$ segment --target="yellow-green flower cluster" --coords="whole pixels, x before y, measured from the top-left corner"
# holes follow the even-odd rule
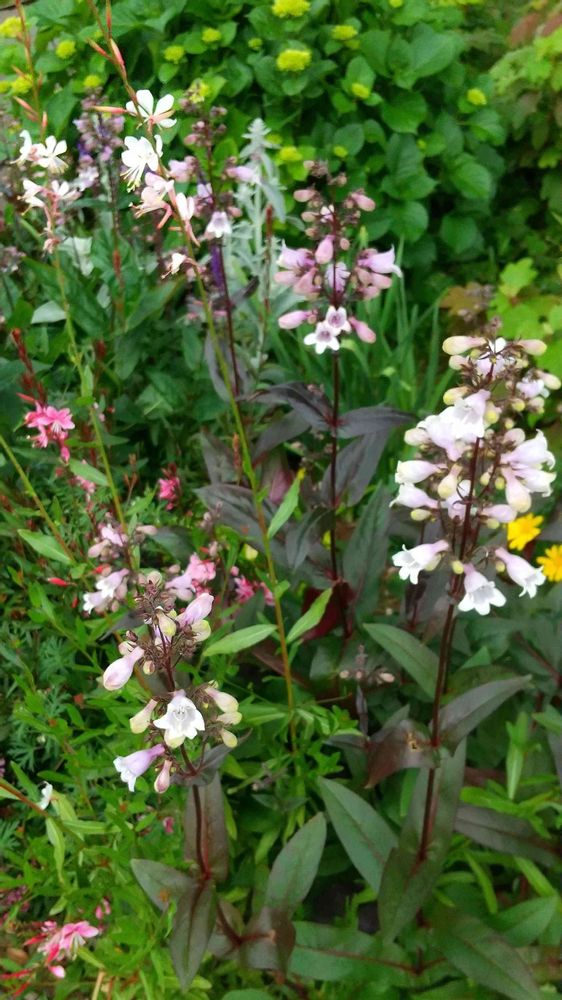
[[[203,29],[201,37],[204,44],[209,45],[219,42],[221,39],[221,32],[217,29],[210,27]]]
[[[94,89],[100,86],[103,82],[101,77],[96,74],[88,74],[83,81],[83,86],[87,89]]]
[[[32,89],[32,81],[30,77],[26,76],[18,76],[11,84],[11,92],[16,95],[19,95],[27,93]]]
[[[182,61],[186,53],[184,47],[178,44],[173,44],[164,49],[163,56],[166,61],[177,64]]]
[[[307,49],[285,49],[277,55],[276,64],[278,69],[282,72],[302,72],[308,67],[311,61],[311,52]]]
[[[280,148],[278,153],[278,157],[281,162],[288,163],[300,162],[302,160],[302,156],[296,146],[292,145],[287,145]]]
[[[13,39],[19,37],[22,29],[21,22],[19,17],[8,17],[0,26],[0,37],[9,38]]]
[[[275,0],[272,6],[272,12],[275,16],[280,18],[291,17],[300,17],[307,13],[310,7],[310,0]]]
[[[487,105],[487,98],[485,93],[479,88],[472,88],[467,91],[466,96],[467,101],[471,104],[475,106],[483,106]]]
[[[58,43],[55,50],[55,54],[62,59],[69,59],[76,53],[76,43],[70,39],[64,39]]]
[[[248,45],[252,50],[256,51],[260,50],[263,46],[263,40],[258,37],[253,37],[248,40]]]
[[[331,35],[334,40],[346,42],[351,40],[357,36],[358,32],[354,26],[345,24],[340,24],[332,27],[331,31]]]
[[[360,82],[356,82],[351,85],[351,91],[354,96],[361,100],[366,100],[370,96],[371,92],[370,88]]]

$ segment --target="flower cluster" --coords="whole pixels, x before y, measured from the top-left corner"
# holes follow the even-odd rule
[[[32,439],[33,447],[46,448],[51,442],[58,446],[62,461],[66,463],[70,460],[70,452],[68,447],[65,443],[68,437],[68,432],[75,427],[70,410],[66,408],[59,409],[49,404],[33,400],[35,409],[26,413],[24,420],[25,426],[37,430],[37,436]]]
[[[110,691],[119,690],[129,681],[135,669],[141,669],[153,693],[149,701],[130,721],[132,733],[147,733],[151,745],[129,755],[115,758],[114,766],[131,791],[135,788],[136,780],[158,761],[160,765],[154,783],[155,791],[165,793],[176,774],[176,780],[193,776],[195,770],[184,747],[185,742],[198,739],[202,758],[205,747],[210,741],[220,740],[229,748],[236,746],[237,740],[229,727],[241,721],[237,700],[210,684],[187,685],[185,667],[178,675],[177,666],[191,660],[198,646],[211,633],[207,618],[213,608],[213,596],[207,593],[201,594],[179,612],[174,607],[176,598],[164,584],[160,574],[154,572],[148,576],[144,592],[137,600],[137,608],[145,624],[129,633],[119,647],[120,657],[108,666],[103,675],[103,686]],[[172,751],[182,748],[182,761]],[[152,719],[157,710],[162,713]]]
[[[47,968],[55,977],[61,979],[65,977],[66,973],[61,961],[74,958],[78,948],[83,946],[86,940],[97,936],[101,931],[84,920],[73,923],[68,923],[59,928],[55,921],[47,921],[42,925],[41,933],[25,942],[27,944],[38,944],[37,952],[45,956],[44,960]]]
[[[560,387],[559,380],[531,364],[529,359],[544,352],[544,342],[528,340],[509,341],[497,336],[498,324],[495,320],[478,336],[453,336],[443,343],[452,368],[460,373],[462,384],[445,393],[445,410],[425,418],[405,434],[406,442],[420,450],[414,459],[398,463],[396,479],[400,489],[393,503],[411,509],[411,518],[441,537],[395,554],[393,559],[401,578],[416,584],[422,571],[430,571],[446,559],[452,571],[450,596],[460,610],[488,614],[492,606],[502,607],[506,599],[489,572],[504,574],[521,588],[521,595],[533,597],[545,578],[544,572],[508,550],[498,532],[501,525],[517,524],[517,514],[529,511],[533,493],[545,498],[551,494],[554,459],[540,430],[530,437],[514,424],[518,414],[541,412],[548,392]],[[508,533],[508,544],[520,549],[537,534],[530,523],[524,531]]]
[[[252,581],[242,574],[237,566],[233,566],[231,571],[236,603],[243,604],[252,599],[257,593],[261,592],[264,594],[265,604],[269,606],[273,606],[274,600],[272,592],[268,586],[262,581]]]
[[[33,142],[29,132],[25,130],[19,134],[22,141],[18,156],[14,162],[22,169],[33,169],[37,180],[33,180],[28,177],[23,177],[23,193],[20,198],[26,206],[26,211],[32,208],[40,208],[45,216],[45,238],[44,248],[45,252],[52,252],[61,240],[57,231],[61,224],[65,209],[79,198],[82,189],[78,181],[60,181],[56,177],[67,169],[67,165],[62,157],[67,150],[66,140],[59,141],[52,135],[47,137],[44,142]]]
[[[79,160],[78,182],[82,190],[93,186],[99,181],[99,165],[109,163],[115,150],[124,145],[121,136],[125,119],[123,115],[104,115],[95,109],[101,100],[101,89],[96,89],[82,101],[82,114],[74,122],[80,136],[78,144]]]
[[[176,470],[176,466],[172,464],[165,470],[163,470],[163,476],[158,479],[158,499],[166,502],[166,510],[172,510],[178,505],[181,495],[181,482]]]
[[[278,261],[279,270],[275,275],[275,282],[293,290],[298,297],[307,301],[308,307],[290,311],[279,318],[281,329],[294,329],[304,324],[314,325],[314,330],[304,336],[304,343],[315,348],[316,353],[321,354],[327,349],[339,351],[341,334],[355,333],[364,342],[373,343],[376,334],[365,322],[348,313],[346,306],[374,298],[391,285],[393,274],[401,276],[401,271],[395,262],[394,249],[381,253],[371,249],[362,250],[356,255],[351,253],[351,234],[357,231],[362,211],[374,211],[375,203],[361,190],[353,191],[338,203],[331,197],[327,201],[313,186],[294,192],[295,199],[307,206],[302,215],[307,235],[315,245],[314,249],[284,247]],[[331,196],[336,189],[346,184],[346,176],[330,177],[322,164],[309,164],[313,176],[326,178]],[[320,308],[318,302],[327,303]]]
[[[135,594],[137,585],[143,581],[142,573],[135,572],[132,568],[133,562],[131,555],[133,546],[137,546],[156,533],[157,529],[154,525],[138,525],[128,534],[108,517],[107,521],[99,526],[96,539],[88,550],[88,556],[92,559],[98,559],[102,561],[96,571],[98,579],[95,585],[95,591],[83,594],[83,610],[89,614],[93,611],[101,614],[109,610],[114,611],[126,602],[127,594],[131,589]],[[125,563],[125,567],[115,568],[117,563]]]

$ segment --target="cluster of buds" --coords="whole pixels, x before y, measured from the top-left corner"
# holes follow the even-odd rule
[[[75,428],[71,412],[68,408],[59,409],[51,405],[26,396],[22,396],[27,402],[33,402],[35,409],[26,413],[24,417],[25,426],[37,430],[37,436],[31,439],[34,447],[45,448],[50,444],[55,444],[59,449],[61,460],[66,464],[70,458],[70,452],[66,442],[69,431]]]
[[[524,430],[515,426],[515,420],[522,412],[541,413],[546,395],[560,387],[560,380],[533,366],[529,358],[544,353],[545,343],[534,340],[507,341],[497,336],[499,322],[494,321],[478,336],[453,336],[443,343],[452,368],[460,373],[462,384],[445,392],[446,409],[421,421],[404,435],[406,443],[420,449],[416,458],[398,464],[396,475],[399,491],[393,503],[410,509],[412,519],[434,527],[428,529],[440,538],[400,552],[393,557],[401,578],[416,585],[421,571],[430,571],[446,559],[452,572],[450,595],[461,611],[474,610],[483,615],[505,604],[506,597],[495,585],[489,571],[504,574],[522,588],[521,593],[533,597],[545,578],[542,570],[508,551],[498,530],[531,508],[532,494],[549,497],[554,477],[554,459],[540,430],[527,439]]]
[[[102,99],[101,89],[90,93],[82,102],[82,115],[73,121],[80,135],[78,146],[79,157],[78,166],[78,180],[82,190],[92,187],[99,181],[99,165],[109,163],[115,150],[122,146],[121,134],[125,120],[124,115],[105,115],[96,109]]]
[[[21,199],[26,206],[25,212],[32,208],[38,208],[43,211],[45,218],[45,236],[44,251],[52,253],[61,240],[58,230],[62,222],[65,209],[79,198],[82,189],[78,180],[70,182],[56,178],[68,168],[63,156],[67,149],[66,140],[59,141],[52,135],[47,137],[44,142],[34,142],[29,132],[25,130],[19,134],[22,141],[18,156],[14,162],[22,169],[33,169],[35,180],[23,177],[23,192]]]
[[[171,463],[163,472],[163,476],[158,479],[158,499],[166,502],[166,510],[172,510],[179,504],[181,496],[181,483],[175,464]]]
[[[348,183],[345,175],[330,176],[322,164],[310,164],[311,174],[324,180],[328,188],[328,199],[313,186],[293,192],[295,199],[307,207],[302,213],[306,234],[315,245],[314,249],[284,247],[278,260],[279,271],[274,276],[275,282],[291,289],[300,298],[310,303],[310,307],[291,311],[280,317],[279,324],[282,329],[295,329],[305,324],[314,325],[314,330],[304,336],[304,343],[315,348],[316,353],[321,354],[327,349],[339,351],[341,334],[355,333],[363,342],[372,343],[376,340],[375,332],[364,322],[347,312],[349,307],[374,298],[391,285],[393,274],[401,277],[401,271],[395,262],[394,249],[381,253],[369,248],[354,254],[351,237],[358,229],[362,212],[372,212],[376,204],[360,189],[349,193],[338,203],[335,198],[336,191]],[[317,302],[324,303],[319,309]]]
[[[176,598],[165,587],[159,573],[150,573],[147,579],[145,590],[135,603],[145,625],[128,633],[126,640],[118,646],[121,656],[106,669],[103,676],[103,686],[110,691],[119,690],[129,681],[135,669],[141,670],[152,693],[150,700],[130,721],[132,733],[146,733],[150,745],[125,757],[115,757],[114,766],[130,790],[134,790],[136,779],[158,761],[159,767],[154,784],[155,791],[164,793],[170,784],[192,776],[195,770],[185,746],[196,741],[201,759],[208,743],[220,741],[229,748],[236,746],[237,738],[228,728],[242,721],[236,699],[210,684],[187,685],[185,668],[178,674],[177,666],[190,662],[199,645],[211,634],[207,618],[213,607],[213,596],[204,592],[181,610],[174,609]],[[181,749],[181,760],[173,752]]]
[[[116,611],[125,603],[130,590],[136,593],[136,588],[143,578],[141,574],[133,570],[132,550],[134,546],[139,546],[149,537],[153,536],[158,529],[152,525],[138,525],[128,534],[109,517],[106,521],[98,527],[96,540],[88,550],[88,556],[93,559],[100,559],[101,563],[96,570],[98,579],[95,585],[95,591],[83,595],[83,610],[89,614],[94,611],[100,614],[110,611]],[[116,568],[119,563],[127,565]]]

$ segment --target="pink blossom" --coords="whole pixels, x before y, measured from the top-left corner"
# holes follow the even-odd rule
[[[45,954],[45,962],[50,972],[58,978],[65,978],[65,970],[60,964],[54,965],[55,961],[67,957],[74,958],[78,948],[85,944],[86,939],[93,938],[100,933],[99,929],[91,925],[86,921],[80,921],[76,923],[68,923],[59,929],[53,921],[47,921],[43,926],[41,935],[27,943],[43,938],[42,942],[38,947],[38,952]]]
[[[296,328],[304,323],[311,323],[316,322],[317,314],[315,310],[295,310],[281,316],[278,321],[280,328],[287,330]]]
[[[357,335],[363,342],[370,343],[374,343],[376,339],[376,333],[364,322],[352,317],[351,316],[349,321],[353,329]]]
[[[236,597],[236,601],[241,604],[245,603],[251,599],[255,594],[255,589],[254,584],[243,575],[235,576],[234,585]]]
[[[154,760],[165,752],[165,748],[163,744],[158,744],[153,747],[138,751],[123,757],[115,757],[113,763],[121,778],[128,785],[130,792],[134,791],[137,778],[145,773],[151,766]]]
[[[68,431],[75,427],[69,408],[58,409],[53,406],[34,401],[35,411],[28,412],[24,418],[24,423],[29,427],[35,428],[38,432],[33,441],[34,447],[46,448],[50,442],[59,445],[62,460],[67,463],[71,454],[64,442],[68,436]]]
[[[145,651],[139,646],[134,646],[129,642],[120,643],[119,649],[124,655],[111,663],[104,672],[103,677],[103,686],[108,690],[113,691],[118,690],[126,684],[132,675],[136,663],[145,656]]]
[[[172,510],[177,504],[179,500],[181,492],[181,483],[179,477],[171,472],[167,472],[162,478],[158,479],[158,499],[168,501],[166,505],[166,510]]]
[[[195,594],[199,593],[202,587],[214,579],[216,575],[216,568],[215,563],[211,560],[203,560],[194,552],[190,558],[187,568],[184,573],[171,579],[166,585],[166,589],[170,590],[178,596],[180,600],[187,601]]]
[[[320,290],[320,279],[314,256],[309,250],[302,248],[296,250],[284,246],[278,260],[278,266],[283,269],[275,274],[274,279],[277,283],[292,287],[297,294],[299,293],[304,297],[314,298]]]
[[[329,235],[323,238],[318,245],[315,254],[316,263],[323,265],[328,263],[333,259],[334,244],[334,240],[333,236]]]

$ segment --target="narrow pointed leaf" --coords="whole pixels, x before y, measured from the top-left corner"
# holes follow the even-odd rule
[[[422,644],[416,637],[399,628],[387,624],[375,623],[364,626],[369,635],[404,669],[428,696],[433,697],[438,669],[438,658],[435,653]]]
[[[228,874],[228,840],[225,822],[223,795],[219,776],[217,773],[211,783],[189,791],[184,814],[185,844],[184,852],[186,860],[200,863],[200,852],[202,855],[203,864],[216,882],[223,882]],[[199,850],[197,844],[197,812],[193,798],[198,793],[200,803],[201,825]]]
[[[18,529],[18,534],[28,545],[42,556],[50,560],[60,562],[67,565],[72,563],[72,560],[56,539],[45,535],[39,532],[34,532],[27,529]]]
[[[506,700],[517,692],[527,687],[531,678],[527,675],[489,682],[464,693],[447,704],[441,711],[439,729],[441,742],[451,750],[455,749],[459,742],[466,736],[482,721],[491,714]]]
[[[276,626],[269,624],[261,624],[242,629],[236,631],[204,646],[203,651],[203,655],[207,657],[220,654],[233,654],[253,646],[264,640],[273,634],[276,630]]]
[[[328,588],[316,598],[308,609],[297,621],[290,630],[287,636],[287,642],[292,643],[318,624],[321,620],[323,616],[332,593],[332,589]]]
[[[130,864],[135,877],[150,899],[161,911],[165,911],[172,900],[177,900],[187,889],[190,883],[190,879],[186,874],[179,871],[170,866],[154,861],[138,858],[132,858]]]
[[[305,824],[287,843],[274,861],[267,884],[264,903],[270,908],[286,912],[291,915],[310,890],[319,866],[326,838],[326,822],[323,815],[320,813]]]
[[[397,838],[384,819],[380,817],[373,807],[357,794],[336,781],[319,778],[319,787],[330,819],[343,846],[356,868],[373,890],[378,893],[383,869],[391,849],[397,845]]]
[[[169,941],[170,952],[176,973],[181,986],[185,990],[190,985],[197,973],[209,942],[214,925],[215,910],[214,887],[212,881],[199,882],[190,878],[189,884],[179,900]]]

